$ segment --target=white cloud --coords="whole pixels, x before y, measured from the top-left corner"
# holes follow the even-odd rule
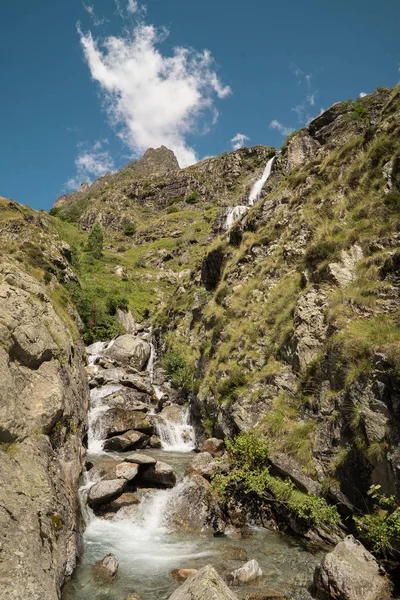
[[[360,92],[359,97],[360,98],[362,98],[368,95],[368,94],[364,92]]]
[[[289,127],[287,127],[280,123],[278,120],[274,119],[275,120],[272,120],[269,127],[278,131],[282,134],[282,135],[287,136],[294,131],[294,129]]]
[[[241,148],[246,144],[244,143],[250,139],[250,138],[244,134],[238,133],[230,140],[233,148],[233,150],[237,150]]]
[[[127,9],[125,10],[129,11],[127,12],[133,14],[137,12],[139,8],[137,0],[128,0]]]
[[[104,149],[104,145],[108,144],[108,139],[97,141],[91,146],[86,143],[79,143],[77,147],[79,151],[75,161],[76,169],[76,175],[68,180],[65,185],[66,189],[71,190],[78,190],[81,183],[85,181],[90,183],[95,179],[114,169],[114,163],[108,151]]]
[[[307,96],[307,102],[312,106],[316,105],[315,104],[315,94],[310,94],[308,95]]]
[[[215,121],[217,113],[214,107],[215,97],[226,98],[231,92],[230,88],[222,84],[216,72],[213,59],[209,51],[197,52],[189,48],[175,47],[171,56],[163,55],[157,46],[169,33],[165,30],[157,31],[153,26],[138,22],[131,32],[119,37],[111,36],[101,41],[94,39],[91,33],[84,34],[79,30],[82,47],[93,79],[99,83],[111,123],[118,131],[118,135],[137,157],[149,147],[157,147],[163,144],[174,151],[182,168],[197,161],[196,151],[186,142],[186,136],[203,130],[208,117]]]

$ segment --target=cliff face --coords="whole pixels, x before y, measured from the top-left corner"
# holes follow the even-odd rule
[[[80,541],[81,525],[77,494],[78,479],[82,468],[82,439],[85,434],[88,393],[84,364],[83,346],[71,312],[58,301],[59,285],[51,274],[44,280],[43,264],[62,273],[72,273],[62,253],[69,249],[46,228],[46,219],[12,202],[1,200],[0,236],[2,252],[0,258],[0,367],[2,375],[0,394],[0,549],[0,598],[53,600],[58,597],[61,585],[74,568]],[[46,253],[38,254],[37,242],[40,238],[46,245]]]

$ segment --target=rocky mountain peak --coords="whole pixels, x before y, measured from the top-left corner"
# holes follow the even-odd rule
[[[173,151],[163,145],[157,149],[149,148],[138,162],[140,166],[140,170],[146,175],[148,175],[159,172],[165,172],[180,169],[178,161]]]

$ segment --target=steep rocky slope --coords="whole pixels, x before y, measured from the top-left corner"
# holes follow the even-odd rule
[[[271,463],[284,475],[300,468],[308,475],[322,484],[324,493],[345,503],[349,509],[353,503],[364,510],[370,484],[380,484],[387,495],[399,494],[399,363],[400,357],[399,300],[400,108],[400,88],[381,89],[361,100],[338,103],[311,122],[308,127],[290,136],[275,161],[273,173],[266,186],[264,198],[223,236],[214,241],[214,247],[204,260],[200,277],[193,274],[191,283],[177,289],[173,304],[158,317],[166,350],[181,353],[193,368],[194,380],[192,406],[199,433],[229,437],[254,427],[271,442]]]
[[[49,230],[46,217],[7,200],[0,198],[0,329],[1,333],[0,360],[2,379],[0,396],[0,598],[55,600],[65,579],[74,569],[80,543],[81,523],[77,495],[77,486],[82,467],[82,440],[86,431],[88,395],[84,364],[83,348],[74,319],[75,311],[60,303],[60,290],[55,274],[61,279],[75,278],[67,259],[70,249]],[[38,250],[43,243],[43,251]]]

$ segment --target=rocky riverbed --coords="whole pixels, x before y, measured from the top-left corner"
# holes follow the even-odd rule
[[[293,540],[270,530],[250,525],[244,529],[226,528],[219,516],[210,491],[210,480],[218,457],[223,453],[223,442],[209,439],[199,451],[196,446],[193,429],[188,422],[188,407],[177,404],[176,392],[170,387],[162,370],[158,368],[150,331],[143,331],[133,335],[125,335],[113,342],[95,344],[88,348],[88,373],[91,396],[86,470],[80,492],[86,523],[84,551],[81,562],[72,580],[64,588],[63,600],[94,599],[127,600],[130,596],[145,599],[167,598],[187,576],[211,563],[230,584],[239,598],[263,593],[263,597],[278,598],[295,597],[311,584],[315,567],[324,554],[308,552]],[[240,583],[240,576],[230,575],[253,559],[258,567],[248,583]],[[103,567],[99,562],[110,553],[117,559],[110,576],[101,577]],[[106,558],[107,569],[111,561]]]

